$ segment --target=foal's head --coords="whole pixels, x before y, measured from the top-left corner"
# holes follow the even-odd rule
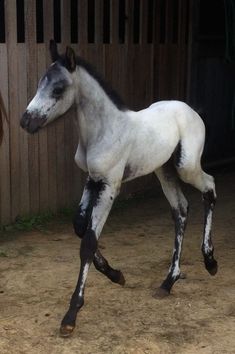
[[[72,106],[75,100],[75,82],[76,60],[75,54],[72,48],[67,47],[65,55],[61,56],[58,53],[56,44],[52,39],[50,42],[50,50],[52,62],[51,65],[39,82],[36,94],[29,104],[20,121],[21,127],[25,129],[30,133],[34,133],[47,124],[63,114]]]

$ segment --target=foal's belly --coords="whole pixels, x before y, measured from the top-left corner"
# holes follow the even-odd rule
[[[170,158],[176,147],[178,143],[180,138],[177,129],[174,128],[167,131],[167,134],[162,134],[161,128],[154,132],[154,129],[152,129],[151,134],[147,134],[144,136],[136,136],[135,142],[131,151],[128,159],[126,165],[123,178],[123,182],[128,181],[141,176],[146,175],[154,171],[166,163]]]
[[[162,147],[161,149],[152,151],[152,147],[149,151],[145,153],[140,151],[139,154],[132,158],[128,159],[124,172],[123,178],[123,182],[129,181],[136,178],[152,173],[163,165],[169,160],[177,145],[177,141],[176,144]]]

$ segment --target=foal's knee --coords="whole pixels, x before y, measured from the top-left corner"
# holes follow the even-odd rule
[[[73,224],[74,230],[77,236],[82,239],[87,229],[87,218],[79,213],[80,212],[77,212],[73,220]]]

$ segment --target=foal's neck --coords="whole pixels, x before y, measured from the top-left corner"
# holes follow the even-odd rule
[[[77,88],[78,86],[76,101],[78,109],[78,125],[80,141],[82,140],[85,145],[94,142],[105,134],[105,132],[118,124],[125,113],[119,110],[108,96],[95,78],[86,71],[86,69],[79,67],[77,70]]]

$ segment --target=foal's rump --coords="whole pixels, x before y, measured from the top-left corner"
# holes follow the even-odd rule
[[[166,163],[174,153],[177,155],[176,163],[176,167],[180,167],[188,166],[192,169],[196,170],[200,165],[200,160],[204,145],[205,135],[205,128],[200,116],[185,103],[178,101],[160,101],[143,110],[136,112],[130,111],[127,113],[130,119],[130,133],[129,137],[132,141],[132,146],[127,163],[133,172],[129,178],[133,178],[150,173],[154,171]]]
[[[189,183],[198,189],[203,193],[211,189],[216,197],[213,177],[204,172],[201,167],[201,158],[203,151],[205,140],[205,126],[200,116],[191,108],[185,103],[178,101],[169,101],[165,103],[170,112],[171,109],[179,131],[179,142],[174,152],[175,158],[175,165],[179,176],[184,182]]]
[[[196,111],[195,111],[185,103],[180,101],[160,101],[162,102],[155,103],[148,108],[155,109],[158,113],[170,115],[172,116],[172,124],[176,124],[178,129],[179,135],[179,140],[176,151],[176,163],[177,167],[190,166],[191,169],[199,168],[200,164],[201,156],[203,151],[205,140],[205,126],[201,118]]]

